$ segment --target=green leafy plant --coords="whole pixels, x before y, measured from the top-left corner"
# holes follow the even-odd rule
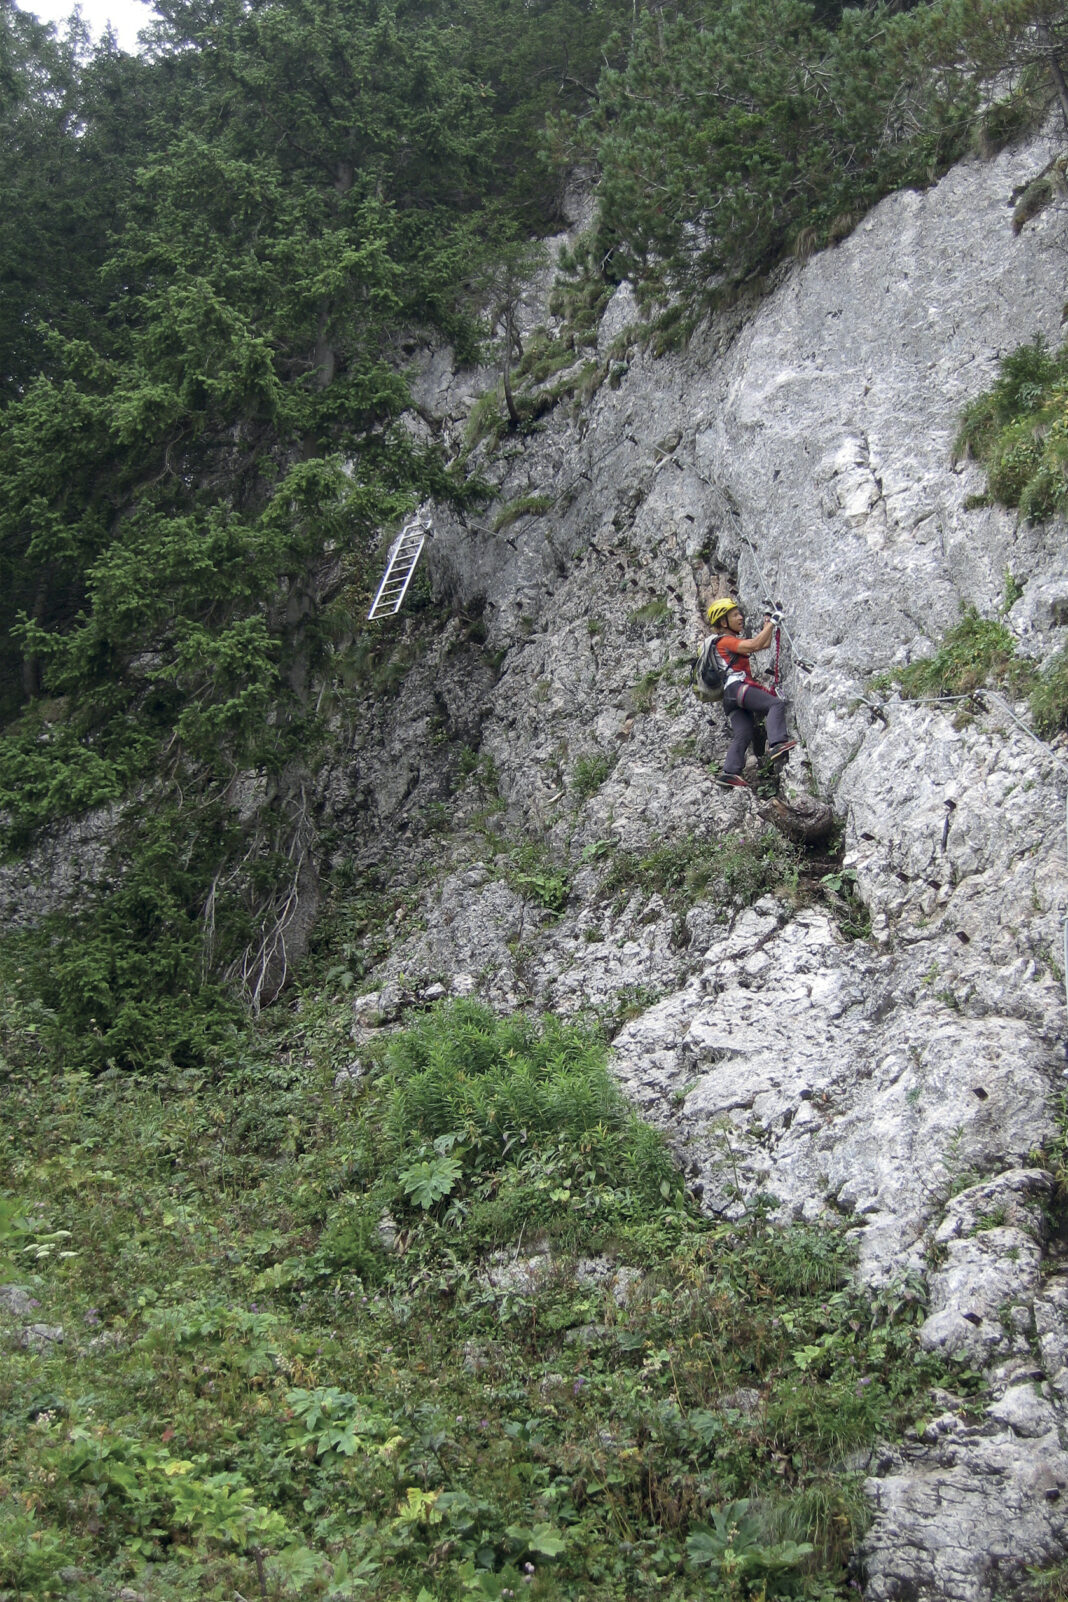
[[[424,1159],[401,1170],[398,1177],[404,1193],[417,1205],[427,1211],[452,1192],[463,1171],[460,1159],[443,1156],[438,1156],[430,1160]]]
[[[599,790],[612,771],[615,765],[615,758],[608,753],[598,752],[581,755],[576,759],[571,776],[571,790],[581,802],[587,800]]]
[[[548,853],[533,842],[527,842],[512,851],[507,871],[508,880],[515,890],[550,913],[560,914],[566,909],[571,893],[571,878],[566,869],[556,864]]]
[[[1036,680],[1030,696],[1030,707],[1037,731],[1046,738],[1051,738],[1068,729],[1068,647],[1063,647],[1055,655]]]
[[[336,1387],[319,1387],[313,1390],[298,1388],[286,1392],[286,1402],[296,1422],[289,1437],[297,1451],[312,1445],[317,1459],[333,1453],[350,1458],[358,1453],[379,1452],[388,1457],[398,1442],[389,1419],[377,1414],[357,1397]]]
[[[991,682],[998,683],[1021,676],[1021,666],[1016,659],[1015,640],[1002,620],[982,618],[974,607],[964,608],[960,621],[948,631],[942,643],[934,654],[897,671],[895,675],[903,696],[911,697],[965,695]]]
[[[813,1551],[812,1543],[782,1542],[767,1545],[760,1521],[749,1512],[750,1502],[744,1499],[711,1510],[711,1524],[697,1529],[686,1541],[687,1559],[696,1566],[708,1567],[715,1571],[727,1596],[746,1596],[761,1582],[797,1568]]]
[[[986,467],[989,498],[1018,509],[1027,517],[1037,520],[1049,517],[1068,506],[1068,346],[1053,354],[1040,336],[1002,358],[994,386],[964,409],[956,446],[957,456],[972,455]]]
[[[31,1232],[33,1227],[16,1198],[0,1195],[0,1275],[5,1281],[16,1273],[16,1266],[12,1253],[17,1250]]]

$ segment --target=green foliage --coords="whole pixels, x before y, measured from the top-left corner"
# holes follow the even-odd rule
[[[640,677],[630,691],[630,701],[634,710],[641,713],[651,711],[656,701],[656,688],[665,673],[665,668],[648,669]]]
[[[1046,738],[1050,739],[1068,729],[1068,647],[1062,647],[1036,680],[1030,696],[1030,707],[1037,731]]]
[[[774,1545],[765,1544],[761,1522],[749,1513],[749,1501],[741,1500],[711,1510],[711,1525],[697,1528],[686,1542],[688,1560],[694,1565],[711,1567],[728,1597],[745,1596],[760,1581],[784,1574],[798,1567],[813,1551],[811,1543],[782,1542]]]
[[[404,1168],[398,1175],[404,1193],[417,1205],[427,1210],[452,1192],[463,1171],[461,1162],[455,1158],[438,1156],[430,1161],[424,1160]]]
[[[974,607],[964,608],[960,621],[948,631],[942,644],[933,656],[915,662],[895,673],[902,695],[908,698],[966,695],[987,683],[1002,683],[1018,672],[1013,634],[1002,621],[982,619]]]
[[[934,655],[895,671],[888,682],[896,682],[904,698],[965,696],[987,684],[1005,685],[1018,694],[1027,693],[1036,731],[1048,740],[1068,728],[1068,647],[1057,652],[1041,673],[1032,664],[1016,656],[1014,636],[1001,619],[984,620],[972,607],[963,610],[961,621],[950,630]],[[1014,593],[1007,585],[1007,598]]]
[[[956,449],[959,455],[971,454],[986,467],[989,496],[1005,505],[1018,508],[1029,519],[1042,520],[1068,508],[1068,346],[1053,354],[1039,336],[1002,358],[994,386],[964,409]]]
[[[837,918],[839,927],[847,939],[865,939],[871,934],[871,913],[859,895],[856,870],[841,868],[821,876],[820,885],[824,896]]]
[[[1051,1109],[1053,1119],[1054,1133],[1040,1152],[1035,1153],[1036,1158],[1052,1173],[1056,1182],[1056,1195],[1059,1206],[1063,1208],[1068,1201],[1068,1093],[1060,1091],[1054,1099]]]
[[[558,122],[553,133],[561,149],[593,151],[602,169],[595,258],[611,262],[610,274],[633,277],[642,296],[696,303],[767,268],[790,248],[809,250],[842,237],[873,202],[901,184],[927,182],[965,146],[981,100],[978,78],[1003,67],[1013,39],[1025,34],[1036,6],[936,0],[920,8],[852,7],[832,12],[797,0],[756,0],[736,8],[697,4],[640,19],[623,66],[609,66],[600,79],[597,113],[586,126]]]
[[[472,449],[485,439],[497,440],[507,431],[508,421],[502,407],[503,392],[499,386],[481,396],[471,408],[466,422],[464,435],[466,445]]]
[[[535,842],[526,842],[515,848],[511,854],[507,870],[508,883],[521,895],[551,913],[560,915],[566,909],[571,893],[571,879],[566,869],[557,864],[549,853]]]
[[[15,1266],[13,1258],[9,1255],[16,1247],[17,1243],[31,1231],[31,1225],[20,1211],[18,1203],[13,1199],[0,1195],[0,1282],[5,1283],[13,1277]]]
[[[1045,1566],[1029,1566],[1027,1570],[1028,1580],[1021,1594],[1030,1602],[1064,1602],[1068,1595],[1068,1563],[1059,1562]]]
[[[502,531],[524,516],[539,516],[552,508],[554,501],[551,496],[541,495],[529,495],[520,498],[506,505],[495,515],[492,526],[495,533]]]
[[[51,913],[30,930],[7,937],[11,956],[20,964],[20,983],[42,1006],[51,1038],[62,1040],[71,1066],[152,1068],[171,1062],[186,1065],[201,1061],[232,1035],[238,1015],[237,998],[212,977],[209,940],[229,958],[239,951],[249,932],[248,914],[236,903],[221,911],[213,931],[204,924],[202,888],[227,845],[226,822],[213,807],[200,807],[186,815],[177,809],[150,811],[113,832],[102,881],[80,910]]]
[[[571,789],[580,802],[587,800],[599,790],[612,771],[615,765],[615,758],[610,754],[602,751],[580,755],[574,763],[571,776]]]
[[[671,617],[671,609],[667,602],[659,597],[628,613],[627,623],[638,625],[653,625],[665,622]]]
[[[51,365],[48,330],[59,328],[66,336],[81,337],[104,309],[98,272],[107,253],[109,216],[144,149],[151,96],[145,91],[152,72],[143,60],[122,56],[106,44],[91,50],[86,31],[78,25],[61,38],[27,11],[6,5],[0,12],[0,60],[3,64],[3,94],[0,100],[0,142],[4,166],[4,205],[0,221],[0,245],[4,290],[0,303],[0,406],[15,397],[36,372]]]
[[[349,1007],[306,993],[300,1011],[232,1044],[213,1069],[93,1078],[46,1057],[35,1034],[22,1043],[17,1071],[0,1064],[12,1215],[26,1222],[4,1242],[45,1323],[62,1323],[67,1340],[36,1353],[11,1344],[1,1377],[0,1588],[102,1602],[129,1583],[174,1602],[240,1595],[495,1596],[519,1588],[559,1601],[653,1602],[670,1582],[678,1602],[699,1602],[710,1586],[824,1599],[850,1595],[846,1559],[863,1522],[857,1477],[841,1471],[842,1456],[922,1420],[932,1384],[956,1383],[915,1340],[922,1305],[900,1285],[874,1301],[850,1288],[850,1248],[838,1232],[772,1225],[759,1206],[736,1224],[713,1222],[690,1208],[661,1142],[622,1105],[593,1032],[453,1006],[392,1037],[356,1096],[331,1092],[334,1071],[351,1057]],[[428,1207],[404,1195],[403,1175],[445,1159],[463,1167],[451,1189]],[[599,1251],[632,1270],[628,1295],[576,1271],[576,1259]],[[5,999],[5,1059],[33,1022]],[[387,1203],[399,1220],[392,1245],[373,1237]],[[760,1398],[751,1411],[736,1405],[739,1386]],[[545,1266],[537,1283],[526,1277],[526,1255]]]
[[[658,893],[680,909],[703,897],[747,904],[764,894],[795,882],[801,853],[777,831],[769,829],[753,840],[734,835],[711,839],[689,839],[666,845],[644,855],[616,852],[602,885],[602,892],[608,895],[630,894],[637,889],[646,894]]]
[[[294,1421],[290,1434],[291,1447],[299,1451],[311,1446],[319,1459],[331,1453],[348,1458],[368,1450],[369,1443],[381,1441],[380,1451],[387,1450],[392,1431],[391,1419],[368,1409],[358,1397],[334,1387],[318,1387],[314,1389],[297,1388],[287,1392],[285,1399]]]
[[[622,1140],[629,1148],[634,1177],[654,1197],[670,1178],[670,1169],[634,1119],[606,1069],[604,1042],[596,1032],[546,1018],[539,1026],[522,1017],[502,1022],[476,1003],[458,1002],[407,1030],[388,1047],[386,1057],[392,1101],[383,1127],[388,1150],[402,1153],[434,1147],[432,1154],[406,1166],[397,1175],[406,1194],[425,1210],[508,1166],[522,1165],[529,1148],[555,1144],[559,1152],[585,1147],[591,1180]],[[570,1189],[564,1178],[556,1190]]]
[[[478,491],[396,425],[409,399],[396,348],[413,324],[437,328],[463,360],[479,354],[471,297],[503,261],[531,256],[517,220],[550,210],[555,179],[513,159],[547,106],[585,101],[557,75],[516,71],[520,58],[598,61],[612,7],[577,18],[561,3],[521,17],[518,40],[479,4],[459,24],[453,8],[298,2],[218,12],[173,5],[157,28],[153,58],[133,60],[65,43],[9,7],[0,19],[6,76],[0,123],[8,206],[0,227],[0,486],[0,849],[21,850],[40,832],[110,804],[116,817],[183,810],[180,908],[166,957],[110,962],[88,919],[79,973],[64,973],[63,1021],[113,1014],[98,1056],[121,1063],[196,1054],[177,1021],[205,953],[212,974],[236,973],[257,1003],[276,987],[266,971],[296,870],[314,852],[306,785],[328,728],[317,710],[345,698],[347,665],[334,647],[363,600],[381,531],[425,495],[462,498]],[[97,924],[117,927],[108,898],[125,875],[145,886],[154,862],[128,828],[111,856]],[[238,822],[229,797],[238,771],[259,772],[272,815]],[[412,660],[400,652],[373,664],[375,692],[396,689]],[[140,983],[141,1018],[119,1027],[120,990]],[[168,1018],[154,987],[178,1005]]]

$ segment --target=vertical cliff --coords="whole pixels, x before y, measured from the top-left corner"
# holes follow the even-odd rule
[[[1029,525],[1001,510],[965,508],[982,477],[951,454],[961,406],[990,384],[998,357],[1037,334],[1060,340],[1068,214],[1056,206],[1013,235],[1010,194],[1055,153],[1046,135],[987,162],[966,162],[929,191],[890,197],[839,247],[791,268],[754,312],[711,322],[681,352],[656,358],[628,329],[638,317],[628,286],[618,288],[600,323],[597,371],[581,406],[559,403],[534,429],[479,448],[472,461],[496,486],[496,502],[477,517],[441,512],[431,558],[435,590],[466,611],[426,648],[397,703],[358,740],[330,777],[329,803],[344,853],[410,876],[420,927],[398,940],[357,1010],[357,1033],[419,991],[481,993],[498,1007],[596,1008],[615,1019],[614,1070],[643,1113],[666,1131],[709,1209],[732,1213],[759,1192],[773,1196],[781,1218],[848,1218],[871,1286],[925,1286],[924,1344],[988,1376],[991,1402],[978,1420],[944,1392],[925,1436],[873,1463],[866,1580],[870,1597],[990,1598],[1065,1551],[1068,1457],[1060,1445],[1068,1396],[1068,1273],[1062,1273],[1052,1183],[1041,1156],[1066,1062],[1061,930],[1068,903],[1065,814],[1068,751],[1043,748],[994,696],[959,704],[906,702],[870,680],[930,652],[965,604],[993,615],[1010,573],[1019,596],[1006,616],[1023,654],[1042,660],[1063,641],[1068,615],[1068,549],[1061,524]],[[714,789],[706,765],[724,746],[722,723],[688,692],[685,665],[699,638],[701,605],[717,588],[736,587],[751,609],[772,590],[789,614],[785,682],[801,740],[786,787],[830,800],[844,830],[843,863],[871,920],[858,939],[824,899],[749,885],[744,907],[723,865],[681,903],[635,866],[657,850],[748,840],[758,856],[765,826],[751,797]],[[425,351],[418,389],[423,415],[455,445],[484,375],[456,375],[443,351]],[[511,874],[485,814],[490,792],[510,829],[538,842],[539,861]],[[441,748],[463,740],[473,752],[462,783]]]

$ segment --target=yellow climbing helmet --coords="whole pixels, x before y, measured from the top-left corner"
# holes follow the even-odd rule
[[[714,600],[709,606],[706,614],[709,624],[714,626],[723,619],[732,611],[739,608],[736,600],[727,596]]]

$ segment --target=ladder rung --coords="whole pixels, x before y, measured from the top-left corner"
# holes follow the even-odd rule
[[[384,573],[368,614],[368,621],[384,613],[395,615],[400,609],[426,539],[428,528],[418,521],[405,526],[390,547]]]

